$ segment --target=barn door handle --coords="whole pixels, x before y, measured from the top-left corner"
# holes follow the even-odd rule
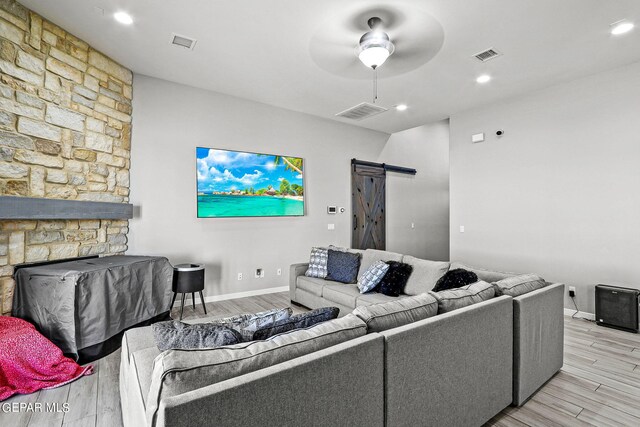
[[[354,213],[353,217],[354,221],[353,222],[353,230],[356,230],[357,228],[357,217]]]

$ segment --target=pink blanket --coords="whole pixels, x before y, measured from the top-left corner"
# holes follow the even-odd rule
[[[92,365],[82,367],[69,358],[63,356],[62,351],[37,331],[33,325],[21,319],[7,316],[0,316],[0,401],[4,400],[15,394],[26,394],[42,389],[48,389],[58,387],[68,383],[84,375],[89,375],[93,373]]]

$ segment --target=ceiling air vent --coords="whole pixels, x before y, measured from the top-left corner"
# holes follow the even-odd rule
[[[188,49],[193,50],[196,44],[197,40],[184,36],[179,35],[174,33],[172,36],[172,44],[175,45],[183,47]]]
[[[353,120],[362,120],[373,116],[388,110],[386,108],[365,102],[362,103],[336,114],[337,117],[340,117]]]
[[[486,62],[487,61],[495,58],[501,55],[501,53],[492,48],[486,50],[473,55],[475,58],[482,62]]]

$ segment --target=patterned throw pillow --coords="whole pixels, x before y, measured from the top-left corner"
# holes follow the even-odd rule
[[[311,251],[309,265],[307,270],[304,276],[316,278],[320,278],[324,279],[327,275],[328,249],[319,247],[313,247]]]
[[[385,295],[396,297],[403,293],[406,285],[413,270],[412,266],[408,264],[394,261],[387,261],[389,268],[387,272],[379,283],[379,292]]]
[[[344,283],[356,283],[357,275],[360,264],[360,254],[356,253],[336,251],[330,249],[328,250],[327,271],[326,279]]]
[[[383,261],[379,260],[371,265],[361,277],[358,281],[358,288],[362,294],[369,292],[375,289],[378,285],[389,269],[390,265]]]
[[[317,324],[337,318],[340,310],[336,307],[323,307],[307,312],[292,316],[287,319],[276,322],[273,325],[259,329],[254,335],[254,340],[264,340],[278,334],[288,332],[294,330],[311,327]]]
[[[239,332],[231,328],[220,325],[207,323],[190,325],[179,321],[167,321],[153,324],[152,328],[154,339],[159,350],[163,351],[171,349],[203,349],[235,344],[242,342],[242,337]]]
[[[228,326],[238,331],[242,336],[242,340],[246,342],[255,340],[254,335],[257,330],[270,326],[279,321],[286,320],[292,315],[292,308],[285,308],[281,309],[271,310],[265,312],[257,313],[238,324]]]

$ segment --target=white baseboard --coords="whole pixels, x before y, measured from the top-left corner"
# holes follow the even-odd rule
[[[576,319],[577,318],[581,318],[589,320],[595,320],[595,315],[596,314],[587,312],[577,311],[573,309],[564,308],[564,315],[568,316],[572,316],[575,314]]]
[[[273,293],[285,292],[289,290],[289,286],[282,286],[280,287],[269,288],[242,292],[208,296],[204,298],[206,303],[222,301],[226,300],[243,298],[260,295],[266,294]],[[191,294],[186,294],[185,301],[191,301]],[[178,303],[181,297],[180,295],[175,299]],[[196,302],[199,302],[199,297],[200,296],[196,295]]]

